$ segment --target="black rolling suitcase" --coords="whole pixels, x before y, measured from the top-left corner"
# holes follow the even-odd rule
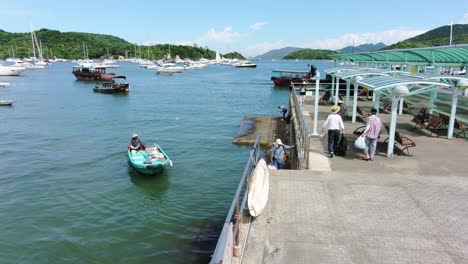
[[[339,142],[337,146],[337,149],[335,150],[335,154],[339,156],[344,156],[346,155],[347,147],[347,140],[345,136],[343,135],[342,134]]]

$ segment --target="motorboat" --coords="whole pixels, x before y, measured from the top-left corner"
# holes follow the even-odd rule
[[[20,67],[6,66],[0,65],[0,76],[17,76],[21,75],[22,72],[26,70],[26,68]]]
[[[253,63],[246,61],[241,62],[233,65],[236,67],[239,68],[255,68],[258,66],[254,63]]]
[[[13,100],[0,100],[0,106],[12,106],[13,102]]]
[[[151,147],[149,147],[144,150],[128,150],[128,154],[129,160],[133,167],[138,171],[144,174],[153,175],[160,172],[167,166],[174,166],[171,160],[160,145],[155,144]]]
[[[100,86],[95,86],[95,88],[93,88],[93,92],[102,93],[127,93],[130,91],[130,87],[128,83],[124,82],[120,82],[116,80],[122,79],[126,79],[126,77],[124,76],[115,76],[112,80],[111,82],[102,83]]]
[[[6,82],[0,82],[0,87],[2,88],[6,88],[10,86],[10,83]]]
[[[171,75],[175,73],[179,73],[184,71],[185,69],[184,67],[180,66],[176,66],[176,64],[172,63],[165,63],[158,67],[156,69],[156,73],[159,74],[164,74]]]

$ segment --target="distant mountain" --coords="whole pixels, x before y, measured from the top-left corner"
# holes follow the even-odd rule
[[[426,47],[437,46],[449,45],[450,31],[450,26],[443,26],[426,32],[420,35],[414,37],[394,44],[383,48],[385,50],[391,49],[412,48]],[[453,36],[453,44],[464,44],[468,43],[468,24],[457,24],[453,26],[452,34]]]
[[[284,47],[286,48],[277,49],[269,51],[261,55],[254,57],[254,59],[281,59],[293,52],[295,52],[299,50],[302,50],[302,48],[294,47]]]
[[[324,60],[328,60],[333,59],[333,55],[337,53],[336,51],[327,50],[315,49],[302,49],[297,51],[296,51],[284,57],[284,59],[315,59],[319,60],[323,59]]]
[[[354,46],[348,46],[337,51],[341,53],[351,53],[366,52],[370,52],[379,50],[387,46],[384,43],[380,42],[376,44],[363,44],[358,46],[352,47]]]

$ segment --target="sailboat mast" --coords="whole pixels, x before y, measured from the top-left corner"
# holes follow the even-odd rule
[[[34,35],[33,31],[31,31],[31,35],[32,43],[34,58],[36,58],[35,45],[34,41],[34,37],[33,33]]]
[[[39,45],[38,49],[39,57],[40,60],[43,60],[42,45],[42,43],[40,39],[39,41]],[[37,40],[37,37],[36,38]]]

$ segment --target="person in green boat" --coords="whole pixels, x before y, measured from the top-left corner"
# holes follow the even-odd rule
[[[141,150],[145,150],[146,146],[145,145],[139,138],[137,133],[133,133],[132,136],[132,138],[128,146],[129,150],[136,151]]]

